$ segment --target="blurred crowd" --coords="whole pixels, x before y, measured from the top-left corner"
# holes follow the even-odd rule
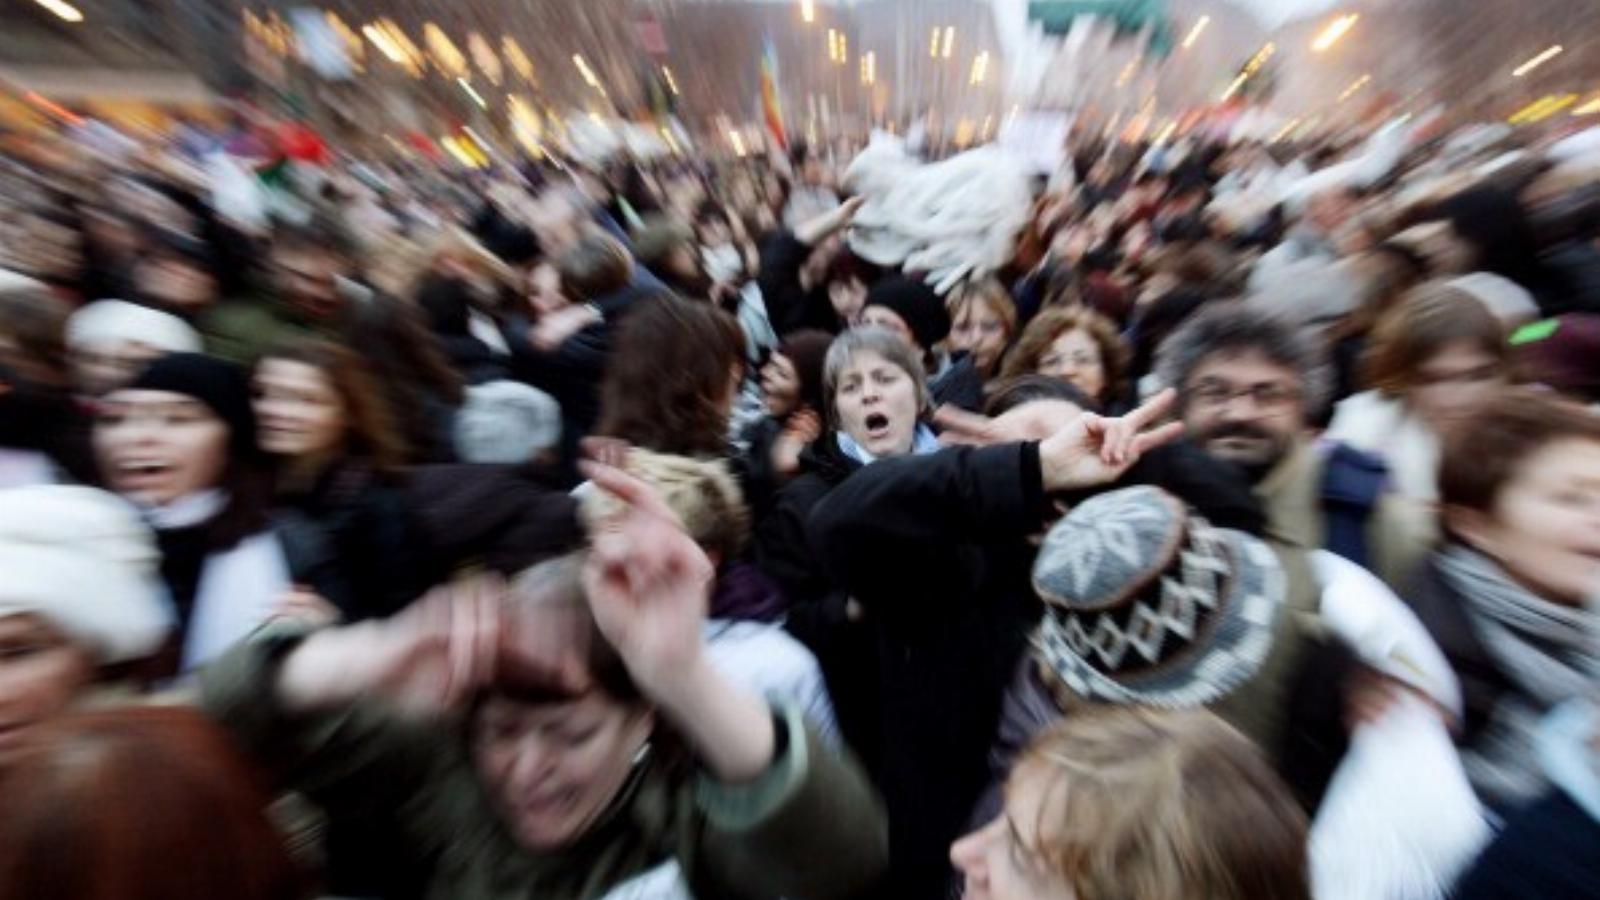
[[[746,156],[512,160],[471,172],[411,154],[357,159],[300,126],[274,135],[187,126],[160,140],[78,128],[0,156],[0,898],[971,898],[975,900],[1397,900],[1600,897],[1600,644],[1600,131],[1533,141],[1508,129],[1396,123],[1359,139],[1271,144],[1190,138],[1151,147],[1075,137],[1056,171],[1034,174],[996,148],[933,154],[888,135]]]

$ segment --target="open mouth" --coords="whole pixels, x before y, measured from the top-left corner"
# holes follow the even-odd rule
[[[890,423],[888,416],[882,413],[870,413],[865,417],[864,424],[869,433],[876,435],[882,434],[888,430]]]
[[[139,480],[163,477],[172,471],[172,466],[167,462],[156,460],[132,460],[121,463],[117,468],[118,474],[125,479]]]

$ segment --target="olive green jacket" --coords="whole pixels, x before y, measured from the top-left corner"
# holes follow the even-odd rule
[[[393,848],[398,858],[423,861],[431,871],[428,898],[567,900],[597,898],[624,883],[675,861],[695,898],[782,898],[801,900],[863,896],[887,866],[887,824],[881,805],[856,762],[824,750],[793,710],[779,711],[780,750],[769,771],[753,784],[731,785],[651,759],[642,762],[609,811],[575,845],[556,852],[535,853],[517,845],[480,787],[459,730],[433,723],[407,724],[366,705],[332,715],[293,717],[272,700],[277,664],[294,637],[271,628],[212,664],[202,680],[202,705],[255,756],[273,767],[285,782],[333,814],[389,818],[403,845]]]

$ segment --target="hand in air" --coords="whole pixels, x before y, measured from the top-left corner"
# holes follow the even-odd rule
[[[1169,388],[1128,414],[1113,418],[1087,413],[1077,418],[1043,441],[1039,448],[1044,487],[1050,492],[1094,487],[1111,483],[1120,477],[1146,453],[1181,437],[1185,428],[1178,422],[1160,423],[1175,404],[1176,393]]]
[[[702,655],[702,628],[715,571],[703,550],[688,536],[678,518],[653,489],[617,466],[592,460],[581,465],[583,473],[599,488],[619,499],[622,509],[595,530],[583,582],[596,625],[619,653],[640,687],[660,699],[673,690],[679,677],[695,671]]]

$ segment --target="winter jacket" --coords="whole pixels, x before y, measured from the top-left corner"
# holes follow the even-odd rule
[[[940,897],[947,888],[949,844],[963,832],[973,805],[987,779],[986,756],[999,714],[1001,697],[1040,610],[1028,581],[1030,549],[1025,537],[1042,529],[1048,508],[1041,481],[1037,444],[945,450],[928,456],[883,459],[844,480],[816,505],[807,524],[807,539],[830,578],[860,604],[877,647],[881,758],[875,772],[891,816],[891,896],[898,898]]]
[[[948,405],[971,412],[981,412],[985,403],[984,382],[970,354],[963,354],[954,358],[935,376],[930,380],[929,389],[935,407]]]
[[[412,510],[424,553],[423,569],[433,581],[443,580],[462,566],[478,565],[510,577],[528,567],[581,547],[586,537],[575,500],[546,473],[533,467],[460,464],[422,467],[413,471],[407,489],[406,506]]]
[[[1391,486],[1399,495],[1427,503],[1434,503],[1438,498],[1437,476],[1440,454],[1439,438],[1431,426],[1410,411],[1402,401],[1374,390],[1350,396],[1339,403],[1325,437],[1381,458],[1389,470]]]
[[[304,580],[319,587],[319,593],[339,609],[346,621],[387,617],[402,609],[423,592],[430,584],[422,563],[422,543],[408,506],[405,489],[397,483],[387,483],[360,462],[348,461],[331,469],[309,490],[280,496],[272,513],[272,521],[293,573],[312,572],[320,573]]]
[[[1267,537],[1276,543],[1306,551],[1330,548],[1330,526],[1338,520],[1330,503],[1326,473],[1331,449],[1304,441],[1291,450],[1281,462],[1259,482],[1255,491],[1267,512]],[[1367,566],[1393,588],[1403,591],[1430,551],[1438,533],[1433,513],[1421,505],[1386,492],[1366,514],[1364,528],[1366,534]]]
[[[1555,789],[1509,818],[1499,836],[1458,884],[1452,896],[1457,900],[1593,900],[1600,897],[1600,855],[1594,852],[1600,844],[1600,781],[1595,762],[1596,715],[1593,708],[1579,701],[1561,707],[1545,722],[1540,738],[1540,759]]]
[[[384,816],[395,825],[394,857],[422,860],[428,872],[425,895],[434,898],[589,900],[675,863],[693,896],[704,898],[829,898],[855,896],[877,878],[886,857],[882,811],[855,763],[824,750],[793,708],[774,712],[780,744],[769,770],[749,785],[725,785],[662,752],[639,764],[610,809],[573,846],[550,852],[532,852],[515,842],[480,783],[459,731],[436,723],[403,723],[371,707],[358,706],[326,716],[295,716],[273,701],[278,665],[298,637],[290,629],[268,629],[209,668],[202,682],[203,707],[232,733],[243,748],[274,768],[289,786],[336,815]]]
[[[848,616],[849,595],[827,573],[807,534],[806,525],[815,507],[839,484],[863,466],[840,451],[831,431],[801,452],[801,472],[779,492],[771,510],[757,522],[751,546],[759,569],[780,588],[787,601],[786,628],[817,657],[846,742],[875,776],[881,768],[881,711],[878,696],[877,645],[869,626]]]
[[[804,288],[800,281],[800,272],[814,248],[799,242],[791,231],[781,229],[762,244],[760,255],[760,267],[757,282],[766,305],[769,321],[779,338],[799,329],[816,328],[835,334],[840,330],[839,317],[833,308],[825,287]]]

